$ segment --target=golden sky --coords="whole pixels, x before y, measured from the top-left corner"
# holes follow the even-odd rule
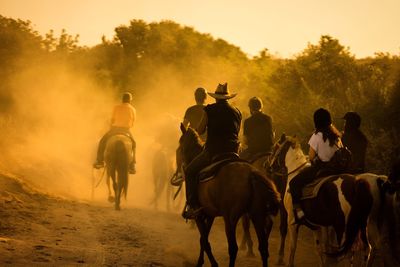
[[[342,44],[350,47],[351,52],[358,57],[372,56],[375,52],[387,52],[400,55],[400,0],[111,0],[0,0],[0,14],[7,17],[29,19],[40,33],[45,33],[52,29],[58,34],[64,27],[70,35],[80,34],[80,44],[87,45],[99,44],[102,34],[110,38],[114,35],[114,28],[122,24],[127,25],[131,19],[142,19],[148,22],[158,21],[168,19],[190,26],[203,33],[209,33],[215,37],[222,38],[237,46],[250,55],[256,55],[260,50],[267,48],[272,52],[284,57],[290,57],[303,50],[309,42],[316,43],[321,35],[328,34],[339,39]]]

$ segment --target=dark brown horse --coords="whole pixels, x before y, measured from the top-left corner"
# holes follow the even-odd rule
[[[202,214],[196,218],[196,222],[200,235],[200,254],[198,259],[197,266],[202,266],[204,263],[204,252],[206,252],[212,266],[218,266],[218,265],[212,253],[208,237],[215,217],[222,216],[225,224],[225,230],[228,242],[230,261],[229,266],[234,266],[237,254],[238,248],[236,240],[236,228],[239,218],[247,213],[250,217],[254,225],[257,235],[259,243],[259,249],[264,267],[268,265],[268,240],[266,234],[266,220],[267,216],[274,215],[278,212],[280,201],[280,197],[273,183],[252,166],[244,162],[232,162],[222,167],[213,179],[200,183],[198,191],[199,201],[202,207]],[[179,142],[182,159],[184,166],[190,163],[192,159],[202,151],[203,145],[197,133],[191,128],[187,129],[181,124],[182,135]]]
[[[104,156],[106,165],[107,175],[107,184],[109,188],[109,199],[113,199],[111,196],[110,184],[109,182],[111,177],[113,184],[115,207],[116,210],[120,210],[120,206],[121,194],[126,198],[127,194],[129,173],[129,164],[132,159],[132,147],[130,138],[124,135],[116,135],[109,138],[107,143]]]
[[[276,164],[273,160],[275,154],[279,145],[280,140],[274,147],[273,152],[269,154],[260,155],[249,162],[253,165],[253,166],[266,175],[273,181],[276,187],[282,198],[285,194],[287,178],[284,174],[273,174],[270,172],[271,164]],[[287,213],[282,201],[279,209],[280,219],[280,244],[278,254],[278,258],[277,265],[284,265],[284,252],[285,244],[287,233]],[[253,244],[250,233],[250,223],[248,215],[244,215],[242,219],[243,231],[243,237],[241,243],[241,248],[245,249],[247,245],[247,256],[253,256],[254,254],[252,248]],[[266,227],[267,237],[268,238],[272,229],[273,221],[268,218],[266,223]]]

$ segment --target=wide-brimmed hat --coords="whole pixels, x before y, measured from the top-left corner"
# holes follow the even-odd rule
[[[208,93],[210,96],[216,99],[229,99],[234,97],[238,94],[234,93],[230,93],[227,86],[227,83],[223,83],[225,84],[218,84],[217,89],[216,87],[215,93]]]

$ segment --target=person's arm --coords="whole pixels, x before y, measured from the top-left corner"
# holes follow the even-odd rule
[[[113,108],[115,109],[113,109],[111,118],[110,125],[111,127],[113,125],[115,121],[116,111],[116,107]]]
[[[189,107],[185,112],[183,120],[183,122],[182,122],[186,129],[189,125],[190,123],[190,122],[188,118],[190,116],[188,115]]]
[[[199,135],[203,135],[201,134],[205,133],[207,126],[208,121],[207,114],[208,113],[204,112],[201,120],[197,129],[195,129]]]
[[[317,150],[319,141],[321,137],[316,134],[313,134],[310,139],[308,143],[309,145],[309,151],[308,155],[309,157],[309,161],[312,162],[316,159],[318,155],[317,154]]]
[[[309,158],[310,162],[313,162],[317,155],[315,150],[310,146],[309,151]]]
[[[135,120],[136,122],[136,109],[132,107],[132,119],[130,124],[130,128],[132,128],[134,125]]]

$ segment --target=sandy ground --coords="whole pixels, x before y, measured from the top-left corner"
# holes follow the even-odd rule
[[[196,228],[187,223],[176,213],[170,213],[135,207],[126,207],[122,202],[122,211],[115,211],[111,205],[105,202],[101,203],[86,203],[40,193],[21,180],[11,175],[0,175],[0,266],[165,266],[194,266],[197,260],[199,246],[198,242],[199,236]],[[304,267],[317,267],[317,260],[314,252],[313,241],[310,231],[306,229],[301,229],[296,260],[297,266]],[[221,219],[217,219],[210,235],[210,239],[214,254],[220,266],[228,266],[227,245]],[[238,251],[237,266],[261,266],[261,261],[258,254],[256,240],[255,242],[256,257],[252,258],[246,257],[245,251]],[[276,266],[279,237],[276,224],[270,239],[270,266]],[[242,234],[241,227],[238,227],[238,241]],[[205,266],[209,266],[207,258]]]

